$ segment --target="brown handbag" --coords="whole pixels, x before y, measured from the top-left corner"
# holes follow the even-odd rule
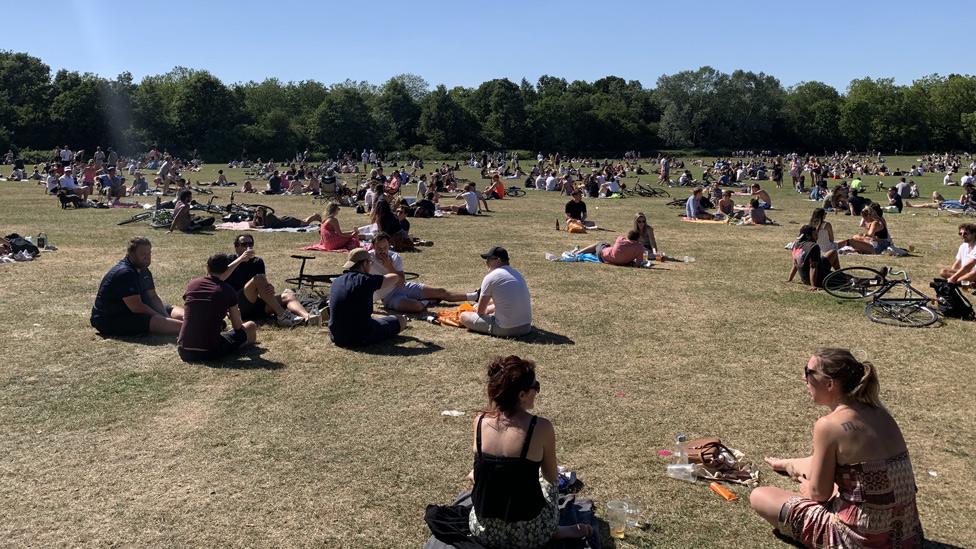
[[[720,458],[723,451],[732,454],[730,450],[724,446],[718,438],[711,437],[707,438],[696,439],[686,442],[687,454],[689,463],[700,464],[709,469],[715,470],[724,468],[728,466]]]

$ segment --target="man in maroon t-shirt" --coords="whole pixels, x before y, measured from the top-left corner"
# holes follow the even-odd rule
[[[216,254],[208,259],[207,266],[208,276],[192,279],[188,284],[184,297],[185,303],[184,322],[177,340],[179,357],[186,362],[208,362],[236,352],[245,345],[253,344],[256,340],[256,323],[249,321],[243,323],[238,305],[237,293],[230,285],[220,279],[220,275],[228,270],[232,258],[224,254]],[[233,330],[221,333],[225,317],[229,317]]]

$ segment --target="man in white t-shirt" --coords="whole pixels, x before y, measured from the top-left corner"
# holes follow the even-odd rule
[[[480,256],[485,259],[489,272],[483,279],[479,294],[477,312],[461,312],[460,322],[471,331],[502,337],[527,335],[532,330],[531,300],[528,287],[522,275],[509,265],[509,254],[504,248],[496,246]]]
[[[68,168],[59,180],[60,188],[67,192],[75,194],[87,199],[91,190],[86,186],[79,187],[71,170]]]
[[[966,172],[966,173],[960,180],[960,185],[964,186],[968,183],[973,183],[974,181],[974,177],[969,173],[971,172]]]
[[[951,176],[951,172],[947,172],[944,177],[943,180],[943,185],[948,186],[954,186],[958,184],[952,180]]]
[[[963,241],[959,247],[952,266],[940,269],[940,276],[951,283],[958,283],[962,281],[976,281],[976,224],[968,223],[959,226],[959,235]]]
[[[427,300],[435,300],[453,302],[476,301],[478,292],[465,293],[461,292],[454,292],[441,288],[429,287],[421,283],[405,281],[402,256],[390,249],[390,237],[386,233],[380,232],[375,235],[372,242],[373,249],[369,252],[371,262],[369,274],[385,275],[394,272],[398,278],[398,283],[395,287],[383,288],[374,292],[374,301],[381,301],[388,310],[406,313],[420,313],[427,309]]]
[[[47,172],[49,173],[46,178],[46,190],[49,195],[55,193],[59,184],[59,180],[56,174],[56,172],[53,168]]]
[[[483,201],[485,206],[484,210],[489,211],[486,201],[475,191],[474,183],[470,183],[464,186],[464,191],[456,196],[455,199],[464,201],[464,205],[440,206],[439,209],[453,212],[458,215],[476,215],[480,213],[479,208],[479,204]]]
[[[66,144],[60,152],[60,159],[63,166],[67,166],[71,163],[73,156],[72,152]]]
[[[557,178],[551,173],[549,173],[545,181],[545,191],[553,191],[557,190],[558,182]]]

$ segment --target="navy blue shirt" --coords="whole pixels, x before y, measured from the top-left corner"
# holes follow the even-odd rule
[[[124,302],[123,298],[139,294],[144,303],[149,303],[147,292],[155,288],[151,272],[147,269],[137,269],[126,256],[102,278],[91,313],[91,319],[114,317],[127,314],[133,314]]]
[[[282,192],[281,183],[281,177],[277,175],[273,175],[269,180],[269,188],[270,192],[277,194]]]
[[[332,339],[337,345],[342,345],[361,342],[364,338],[368,337],[369,323],[373,308],[373,295],[382,285],[384,277],[380,275],[372,275],[357,271],[347,271],[342,275],[332,281],[329,296],[330,319],[328,324]]]

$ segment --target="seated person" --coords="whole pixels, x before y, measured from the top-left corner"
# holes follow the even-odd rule
[[[643,212],[638,212],[635,217],[633,231],[638,232],[639,241],[645,250],[651,254],[655,254],[659,253],[654,231],[652,227],[647,222],[647,218]]]
[[[77,195],[83,199],[87,200],[90,192],[89,188],[85,186],[78,186],[73,174],[70,170],[66,170],[64,174],[59,179],[59,185],[61,189],[68,193]]]
[[[398,285],[399,279],[396,274],[391,273],[384,276],[370,274],[372,259],[366,249],[356,248],[349,252],[347,262],[343,265],[344,273],[333,281],[330,288],[329,299],[330,316],[328,325],[332,341],[339,347],[354,347],[372,344],[395,336],[406,327],[405,317],[398,315],[390,315],[377,318],[372,317],[374,292],[383,289],[391,289]]]
[[[218,176],[216,180],[212,182],[212,185],[223,186],[228,186],[228,181],[221,168],[218,172]]]
[[[464,205],[458,206],[439,206],[440,210],[450,211],[458,215],[476,215],[480,213],[479,204],[484,201],[483,197],[479,199],[478,193],[474,192],[474,183],[469,183],[464,186],[463,192],[455,196],[455,200],[464,200]],[[487,203],[485,201],[485,211],[490,211],[487,207]]]
[[[209,362],[237,352],[242,347],[253,344],[256,340],[257,325],[253,321],[242,322],[237,295],[233,288],[222,279],[221,275],[225,274],[232,260],[230,256],[223,254],[216,254],[208,259],[207,266],[208,276],[191,279],[184,294],[185,314],[184,321],[177,340],[177,348],[180,358],[185,362]],[[230,318],[231,330],[222,333],[225,318]]]
[[[103,336],[138,336],[151,333],[173,335],[178,334],[182,326],[183,308],[164,305],[156,292],[152,275],[148,268],[151,263],[151,242],[143,237],[134,237],[129,242],[126,256],[104,276],[100,284],[91,312],[90,323]]]
[[[283,187],[282,178],[278,171],[279,170],[274,170],[271,176],[268,181],[267,189],[265,190],[263,194],[274,195],[283,193]]]
[[[640,232],[631,229],[626,236],[618,236],[612,245],[603,241],[578,250],[574,250],[574,254],[594,254],[604,263],[621,266],[640,266],[644,260],[645,247],[640,243]]]
[[[589,228],[595,227],[595,223],[587,219],[587,210],[585,202],[582,200],[583,196],[582,190],[577,189],[572,192],[572,198],[566,203],[564,211],[567,224],[570,220],[574,220]]]
[[[599,194],[601,196],[608,197],[621,191],[619,177],[613,176],[609,176],[600,187]]]
[[[687,200],[686,205],[685,216],[690,219],[700,219],[709,220],[714,219],[714,215],[706,211],[702,206],[702,197],[703,189],[699,187],[694,189],[693,193]]]
[[[214,217],[203,217],[191,215],[192,190],[184,189],[178,193],[177,201],[174,206],[173,218],[168,232],[172,232],[178,230],[185,232],[194,232],[209,228],[213,226],[215,222]]]
[[[475,456],[473,469],[469,475],[473,485],[469,525],[473,539],[489,548],[532,548],[545,546],[551,540],[586,537],[592,532],[590,526],[583,523],[559,527],[557,464],[555,430],[550,420],[529,414],[541,389],[533,362],[513,356],[495,358],[488,366],[486,383],[490,402],[488,411],[478,415],[472,423]]]
[[[939,274],[940,277],[945,278],[948,282],[956,284],[962,281],[968,281],[972,282],[976,281],[976,224],[966,223],[959,226],[959,235],[962,240],[957,252],[954,263],[950,266],[941,268]]]
[[[132,185],[129,192],[130,196],[145,194],[148,192],[148,182],[143,174],[139,172],[136,172]]]
[[[325,220],[320,226],[320,243],[303,248],[309,250],[331,251],[340,250],[351,250],[359,247],[360,243],[358,237],[358,229],[354,229],[350,232],[343,232],[340,227],[337,217],[341,208],[338,202],[333,201],[327,207]]]
[[[398,284],[394,287],[378,290],[374,296],[374,301],[381,301],[386,309],[406,313],[418,313],[426,310],[427,305],[424,300],[435,300],[453,302],[475,301],[478,297],[476,291],[469,294],[462,292],[454,292],[441,288],[429,287],[421,283],[405,281],[402,256],[391,250],[390,236],[383,232],[378,232],[372,240],[373,247],[370,253],[371,263],[370,274],[385,275],[392,273],[398,277]]]
[[[822,288],[824,279],[831,271],[831,260],[822,255],[817,239],[817,229],[811,225],[803,225],[795,242],[790,252],[793,262],[787,282],[792,282],[795,276],[799,272],[802,282],[813,288]]]
[[[113,166],[109,166],[104,174],[97,176],[97,180],[100,185],[99,193],[105,194],[109,197],[120,197],[125,196],[125,191],[124,182],[122,178],[116,175],[116,168]]]
[[[766,462],[775,470],[799,483],[799,492],[791,492],[771,486],[755,488],[750,495],[750,504],[757,513],[781,532],[809,547],[922,547],[924,537],[916,503],[915,477],[905,441],[897,423],[879,400],[879,383],[876,367],[868,362],[859,362],[847,349],[817,349],[804,368],[806,387],[814,403],[829,408],[830,412],[816,421],[813,428],[813,452],[809,457],[788,459],[766,458]]]
[[[290,327],[300,324],[316,324],[321,316],[307,311],[293,291],[287,288],[280,294],[276,293],[274,286],[268,281],[265,264],[261,258],[254,255],[254,237],[248,234],[239,234],[234,241],[235,253],[232,257],[233,262],[227,271],[218,276],[224,280],[236,291],[241,315],[244,320],[258,320],[274,315],[279,326]]]
[[[732,197],[732,191],[728,190],[724,190],[721,197],[717,203],[717,208],[721,214],[728,216],[735,216],[735,203]]]
[[[771,209],[771,199],[769,193],[762,189],[758,183],[754,183],[751,187],[751,193],[752,197],[759,200],[759,206],[764,209]]]
[[[848,204],[850,215],[860,215],[862,210],[869,204],[872,202],[871,200],[860,196],[860,191],[851,189]]]
[[[528,287],[522,275],[510,265],[508,252],[504,248],[496,246],[480,256],[485,260],[489,272],[484,278],[478,292],[477,311],[464,311],[459,316],[461,323],[470,330],[495,336],[504,337],[525,335],[531,331],[531,300]]]
[[[887,190],[888,204],[889,206],[893,206],[898,213],[901,213],[903,209],[903,203],[902,199],[900,195],[895,187],[892,187]]]
[[[839,248],[850,245],[857,253],[870,255],[879,254],[891,246],[892,241],[885,221],[874,208],[873,205],[864,208],[861,213],[863,230],[863,234],[853,236],[849,239],[837,242]]]
[[[245,180],[242,187],[242,191],[240,192],[247,193],[255,193],[257,192],[253,187],[253,183],[249,180]]]
[[[748,222],[755,225],[760,225],[773,224],[767,217],[764,209],[760,207],[760,201],[753,197],[750,201],[750,207],[747,214]]]
[[[505,196],[505,187],[503,182],[498,174],[492,175],[492,181],[485,189],[482,196],[485,200],[492,199],[503,199]]]
[[[264,207],[257,207],[253,220],[249,221],[250,226],[256,228],[276,229],[287,228],[295,228],[304,227],[316,222],[320,222],[322,217],[318,214],[313,214],[303,219],[299,219],[291,216],[283,216],[279,217],[270,212]]]
[[[376,225],[377,231],[387,233],[390,237],[393,249],[398,252],[408,251],[414,249],[414,245],[413,241],[392,210],[390,203],[386,199],[375,202],[371,217],[372,223]]]

